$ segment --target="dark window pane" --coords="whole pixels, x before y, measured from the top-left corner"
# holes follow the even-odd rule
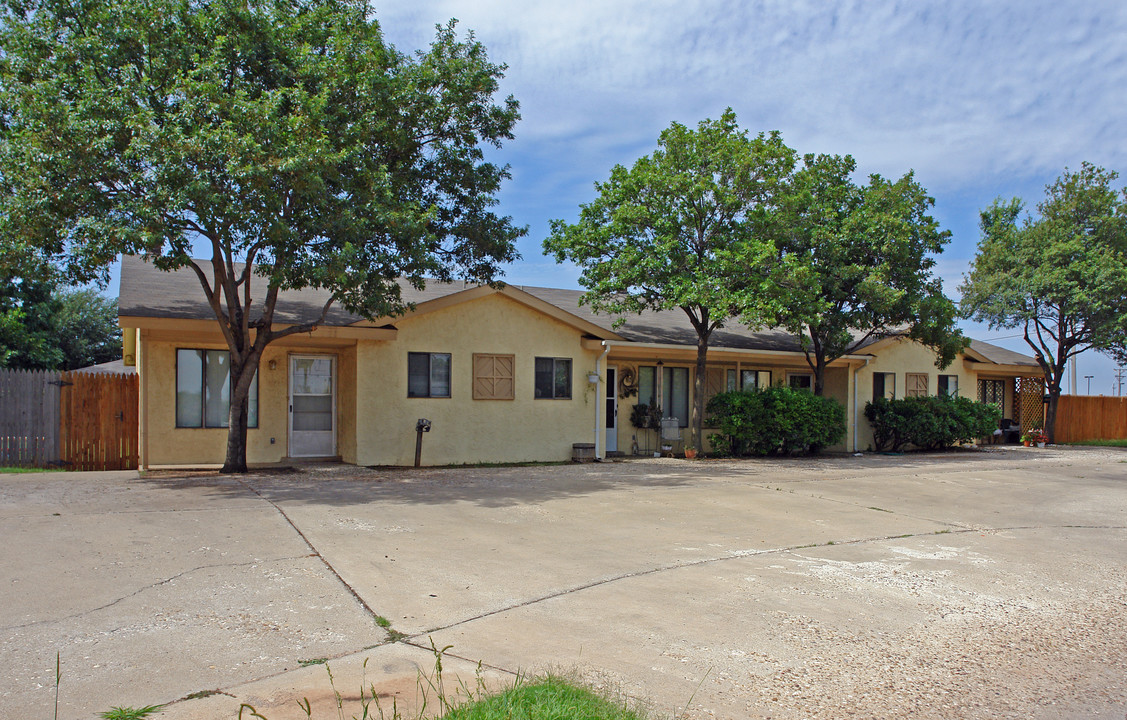
[[[656,368],[651,366],[643,366],[638,368],[638,404],[644,404],[651,407],[655,401],[655,372]]]
[[[688,368],[665,368],[663,379],[663,401],[665,405],[663,415],[667,418],[676,418],[680,427],[688,427]]]
[[[553,382],[554,364],[552,358],[535,358],[535,398],[551,398],[553,390]]]
[[[571,398],[571,359],[555,359],[554,395],[553,396],[557,398]]]
[[[752,390],[758,388],[758,372],[751,370],[741,370],[741,389],[746,390]]]
[[[425,353],[409,353],[408,360],[408,397],[427,397],[430,393],[430,356]]]

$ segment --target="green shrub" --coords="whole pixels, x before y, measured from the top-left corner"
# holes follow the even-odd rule
[[[840,442],[846,433],[845,409],[834,399],[816,396],[807,391],[781,386],[774,386],[758,390],[722,392],[714,396],[707,405],[707,425],[719,429],[708,438],[714,451],[721,454],[738,455],[763,455],[813,453]]]
[[[998,425],[1001,416],[997,406],[972,401],[967,398],[942,395],[914,397],[892,400],[881,398],[866,404],[865,415],[873,429],[874,449],[878,451],[898,451],[908,445],[931,450],[941,449],[991,434]]]

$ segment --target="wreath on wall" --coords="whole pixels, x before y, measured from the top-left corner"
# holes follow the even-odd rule
[[[627,366],[620,369],[619,374],[619,397],[623,399],[636,396],[638,392],[637,372],[632,366]]]

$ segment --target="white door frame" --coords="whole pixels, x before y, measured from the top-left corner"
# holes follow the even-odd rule
[[[336,455],[338,442],[337,433],[337,388],[338,380],[337,355],[328,354],[304,353],[306,354],[290,354],[287,359],[288,391],[288,443],[287,448],[289,457],[332,457]],[[325,456],[320,453],[312,454],[296,454],[292,451],[294,447],[293,438],[294,434],[293,421],[293,383],[294,377],[293,362],[300,359],[329,359],[331,364],[332,408],[331,418],[332,422],[332,445],[329,453]]]
[[[617,443],[619,430],[618,425],[618,408],[617,387],[618,381],[617,366],[608,365],[606,369],[606,415],[604,419],[605,437],[605,451],[614,452],[618,450]]]

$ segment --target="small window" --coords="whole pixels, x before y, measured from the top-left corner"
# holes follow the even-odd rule
[[[408,397],[423,398],[451,398],[451,353],[421,353],[409,352],[408,357]]]
[[[950,397],[958,397],[958,375],[939,375],[937,382],[937,390],[939,395],[944,395]]]
[[[229,426],[230,390],[230,353],[224,350],[177,349],[176,360],[176,428],[225,428]],[[256,374],[252,381],[248,396],[248,428],[258,428],[258,383]]]
[[[726,378],[725,389],[729,392],[737,390],[737,373],[735,369],[728,369],[726,372]]]
[[[806,373],[788,373],[787,378],[789,386],[793,389],[811,391],[813,390],[813,378],[812,374]]]
[[[884,398],[890,400],[895,399],[895,373],[889,373],[877,372],[873,374],[873,400]]]
[[[905,392],[905,397],[920,397],[929,395],[928,387],[929,385],[927,373],[906,373]]]
[[[540,399],[570,399],[572,395],[572,385],[571,376],[572,360],[568,358],[548,358],[536,357],[535,364],[534,397]]]
[[[514,369],[515,355],[479,354],[473,354],[473,399],[478,400],[514,400]]]
[[[665,418],[676,418],[680,427],[688,427],[688,420],[689,372],[688,368],[664,368],[662,394],[664,403],[663,414]]]
[[[746,390],[763,389],[771,386],[772,380],[772,376],[771,371],[741,370],[741,389]]]

